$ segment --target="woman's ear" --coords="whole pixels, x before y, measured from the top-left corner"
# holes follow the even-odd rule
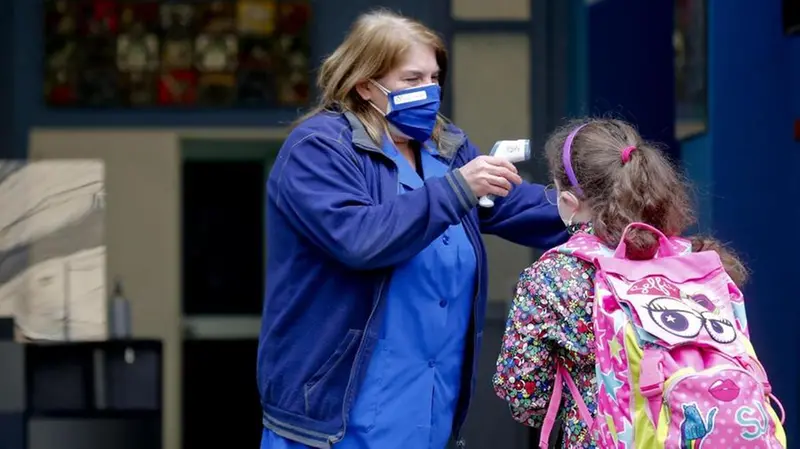
[[[367,101],[371,101],[373,93],[372,94],[371,84],[367,81],[363,81],[356,84],[356,90],[359,95],[363,100]]]

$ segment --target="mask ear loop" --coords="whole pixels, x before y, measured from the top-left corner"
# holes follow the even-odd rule
[[[575,215],[579,212],[576,210],[575,209],[568,219],[566,223],[566,226],[569,227],[573,225],[573,222]]]
[[[391,102],[387,101],[387,110],[383,111],[372,102],[372,100],[367,100],[368,102],[373,108],[384,116],[391,112]],[[389,95],[391,92],[375,80],[370,79],[369,82],[378,88],[382,92],[386,95],[388,100]]]
[[[570,216],[568,220],[567,221],[567,226],[569,227],[573,226],[573,220],[575,216],[577,213],[577,211],[574,211]]]

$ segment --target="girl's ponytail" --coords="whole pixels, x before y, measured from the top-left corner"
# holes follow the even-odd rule
[[[616,171],[611,183],[607,200],[600,203],[604,205],[597,215],[601,218],[602,223],[598,226],[599,235],[610,243],[615,244],[621,239],[623,230],[630,222],[644,222],[652,225],[669,236],[678,235],[693,219],[686,194],[683,181],[674,167],[661,153],[659,149],[640,141],[634,141],[620,150],[620,166]],[[649,231],[642,229],[633,229],[626,236],[626,257],[633,260],[645,260],[654,257],[658,247],[658,238]]]
[[[553,134],[545,145],[553,179],[561,189],[571,190],[590,211],[597,236],[611,247],[617,246],[626,227],[633,222],[644,222],[660,230],[669,237],[679,236],[695,221],[686,183],[680,172],[656,146],[644,140],[631,125],[623,121],[611,119],[585,119],[571,122]],[[735,254],[713,239],[696,237],[692,239],[693,251],[716,251],[720,256],[726,271],[739,286],[747,280],[748,271]],[[633,229],[626,237],[627,258],[638,260],[652,258],[657,250],[657,237],[644,229]],[[570,171],[569,176],[564,164],[564,146],[570,147]]]

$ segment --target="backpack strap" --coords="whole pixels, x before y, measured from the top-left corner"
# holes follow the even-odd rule
[[[664,379],[663,357],[661,353],[653,350],[645,350],[640,364],[639,377],[639,389],[642,396],[647,402],[650,418],[655,426],[657,426],[659,417],[658,412],[662,405],[662,396],[664,391],[665,377]]]
[[[544,420],[541,430],[540,436],[539,449],[547,449],[549,446],[549,439],[556,421],[561,403],[563,391],[563,382],[566,382],[568,388],[578,408],[581,419],[587,426],[590,432],[594,429],[594,421],[574,381],[568,371],[564,368],[562,364],[558,363],[556,369],[556,375],[554,380],[553,391]]]
[[[781,425],[785,425],[785,410],[782,404],[778,399],[778,398],[771,393],[769,393],[768,396],[777,406],[779,408]]]

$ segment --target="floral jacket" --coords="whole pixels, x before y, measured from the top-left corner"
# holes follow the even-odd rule
[[[540,427],[551,396],[555,374],[556,360],[560,360],[575,381],[590,412],[594,414],[596,410],[594,337],[591,320],[592,315],[595,269],[593,265],[572,256],[553,252],[545,255],[521,274],[508,318],[493,383],[497,395],[509,403],[512,415],[518,421],[531,427]],[[570,449],[594,449],[595,445],[570,395],[566,394],[563,398],[563,447]],[[594,233],[590,223],[571,226],[570,233],[582,232]]]

